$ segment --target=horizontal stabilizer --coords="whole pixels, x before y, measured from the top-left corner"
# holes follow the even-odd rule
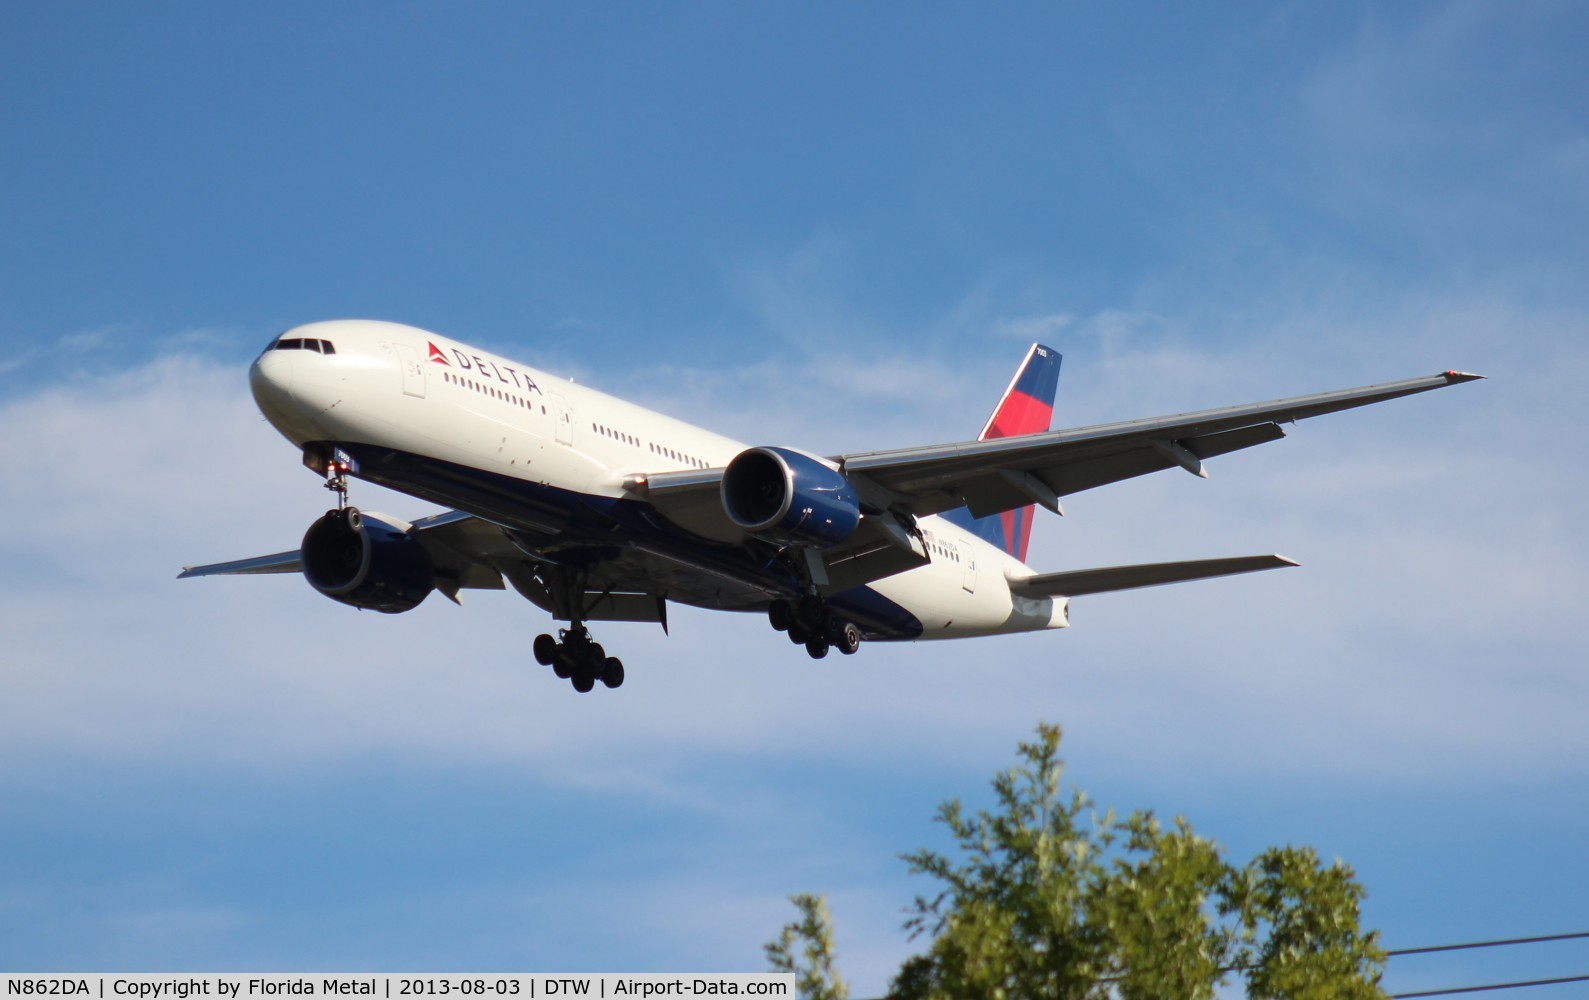
[[[1068,597],[1145,587],[1294,566],[1299,563],[1279,555],[1257,555],[1215,559],[1130,565],[1036,575],[1009,581],[1011,593],[1023,597]]]

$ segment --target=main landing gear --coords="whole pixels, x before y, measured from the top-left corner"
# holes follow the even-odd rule
[[[793,643],[804,645],[809,656],[818,659],[825,657],[831,647],[846,655],[854,654],[859,648],[861,637],[858,627],[831,609],[819,597],[807,596],[796,601],[776,600],[768,608],[769,621],[774,629],[786,633]]]
[[[541,665],[551,666],[558,678],[570,680],[576,691],[588,694],[599,680],[609,688],[620,688],[624,679],[624,666],[619,658],[606,656],[602,646],[593,641],[587,629],[580,625],[559,631],[560,641],[549,634],[540,634],[533,642],[534,656]]]

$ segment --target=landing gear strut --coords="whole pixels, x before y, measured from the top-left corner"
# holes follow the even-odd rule
[[[324,487],[337,494],[337,509],[341,510],[347,506],[349,489],[347,475],[349,465],[338,457],[334,457],[326,463],[325,480]]]
[[[573,687],[581,693],[587,693],[593,689],[598,679],[609,688],[618,688],[624,681],[624,666],[617,657],[608,657],[600,644],[593,641],[587,629],[577,624],[572,628],[559,630],[560,640],[548,634],[541,634],[534,640],[533,650],[536,660],[543,665],[550,666],[558,678],[571,680]]]
[[[815,596],[805,596],[796,601],[776,600],[768,608],[769,622],[775,630],[785,632],[793,643],[805,646],[808,655],[816,660],[826,656],[830,648],[836,648],[845,655],[854,654],[860,646],[861,637],[858,627],[827,606],[826,602]]]

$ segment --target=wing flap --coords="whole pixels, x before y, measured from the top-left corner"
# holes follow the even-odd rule
[[[517,551],[497,525],[457,510],[415,521],[412,529],[425,548],[437,573],[439,588],[456,602],[456,591],[462,589],[506,589],[501,574],[496,565],[497,560],[519,557]]]
[[[1101,449],[1093,455],[1079,455],[1073,459],[1042,468],[1034,473],[1054,489],[1057,495],[1064,496],[1131,478],[1184,465],[1172,456],[1172,446],[1182,449],[1197,460],[1208,459],[1283,438],[1286,432],[1276,423],[1270,422],[1213,434],[1172,438],[1149,438],[1135,446],[1117,450]]]
[[[1229,575],[1297,566],[1295,561],[1279,555],[1257,555],[1203,560],[1130,565],[1043,574],[1010,580],[1011,593],[1023,597],[1069,597],[1147,587]]]

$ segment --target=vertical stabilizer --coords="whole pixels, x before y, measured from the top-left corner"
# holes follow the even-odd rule
[[[1051,348],[1033,343],[977,439],[984,440],[1045,432],[1050,426],[1062,356]],[[1023,561],[1026,557],[1035,507],[1026,507],[974,519],[966,507],[944,512],[943,517]]]

